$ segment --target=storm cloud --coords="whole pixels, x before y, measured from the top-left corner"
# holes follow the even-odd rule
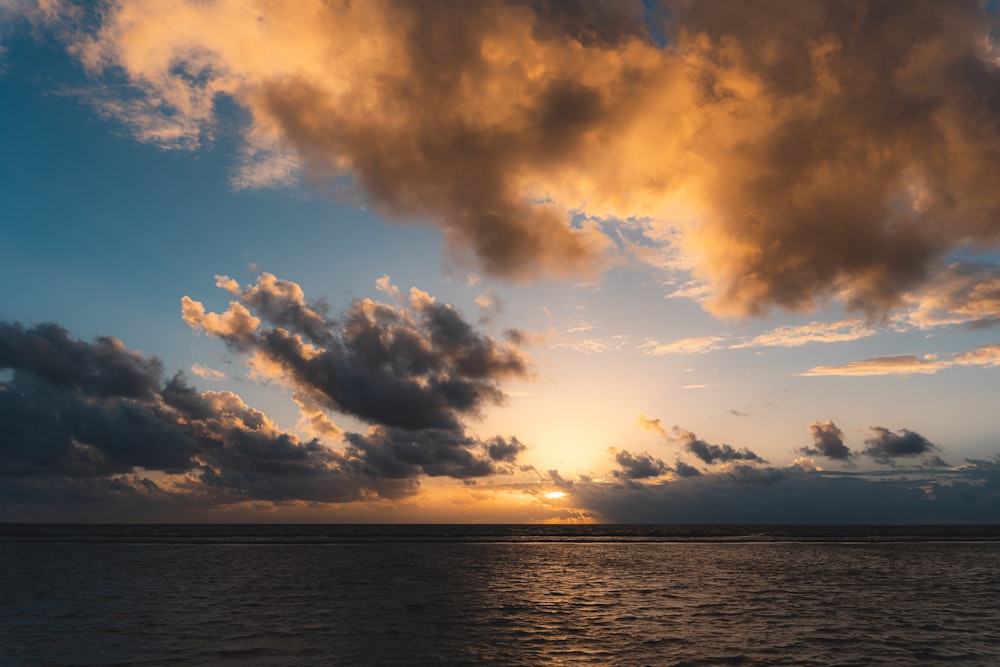
[[[776,307],[805,312],[833,298],[874,318],[905,302],[955,309],[959,318],[996,319],[995,288],[970,300],[928,288],[956,249],[988,250],[1000,243],[1000,198],[993,176],[1000,167],[1000,72],[993,38],[998,16],[978,2],[748,1],[585,2],[572,4],[488,1],[475,3],[374,1],[358,3],[183,2],[167,11],[151,0],[119,0],[93,12],[63,11],[59,32],[95,82],[86,97],[97,109],[128,124],[138,139],[169,148],[198,149],[233,122],[215,102],[224,96],[245,114],[235,182],[239,187],[280,186],[298,178],[341,188],[393,219],[432,220],[458,257],[470,253],[489,273],[510,278],[587,273],[604,264],[614,244],[598,228],[636,218],[649,221],[646,240],[692,257],[694,277],[705,284],[704,304],[715,312],[755,315]],[[323,321],[301,312],[296,330],[320,334]],[[250,299],[262,318],[270,305]],[[958,265],[950,274],[972,275]]]

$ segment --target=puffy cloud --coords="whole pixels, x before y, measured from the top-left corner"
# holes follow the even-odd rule
[[[832,366],[819,366],[802,373],[803,376],[822,376],[826,375],[849,376],[906,375],[911,374],[936,374],[939,370],[951,366],[950,362],[938,360],[934,358],[919,358],[913,355],[893,355],[850,362],[844,365]]]
[[[697,477],[703,475],[702,471],[695,467],[690,465],[679,459],[675,462],[674,471],[680,478],[691,477]]]
[[[527,450],[527,446],[515,437],[504,438],[499,436],[495,436],[484,443],[486,452],[491,460],[498,462],[504,462],[513,463],[523,451]]]
[[[278,375],[330,409],[347,413],[373,424],[402,429],[458,429],[461,415],[476,415],[484,404],[501,402],[505,397],[498,384],[503,378],[528,376],[528,360],[515,346],[479,333],[450,305],[440,304],[421,290],[412,290],[409,303],[398,307],[368,299],[357,300],[336,324],[321,317],[314,308],[306,304],[299,285],[263,274],[255,285],[242,291],[242,303],[232,302],[226,314],[204,313],[203,305],[184,296],[185,321],[197,330],[220,337],[235,351],[252,351],[255,367],[265,374]],[[211,322],[250,317],[248,307],[273,326],[244,328],[240,335],[210,327]],[[188,312],[200,313],[200,317],[187,317]]]
[[[188,325],[209,335],[220,337],[235,345],[240,343],[253,333],[260,324],[260,320],[250,314],[248,310],[238,302],[230,302],[230,309],[222,314],[206,313],[203,304],[192,300],[186,296],[182,298],[182,317]]]
[[[164,382],[160,361],[128,349],[115,338],[101,337],[89,343],[71,338],[67,331],[54,323],[30,327],[0,321],[0,369],[12,373],[0,385],[0,498],[12,517],[22,510],[36,516],[62,512],[94,512],[117,504],[120,508],[102,516],[167,517],[170,511],[201,511],[250,501],[342,503],[363,500],[394,499],[417,492],[422,475],[448,475],[461,479],[506,472],[526,446],[515,438],[494,437],[484,442],[465,435],[461,428],[411,430],[375,425],[366,436],[346,433],[347,450],[336,450],[317,438],[306,440],[278,428],[265,414],[246,405],[239,395],[226,391],[198,392],[179,374]],[[477,378],[490,370],[489,359],[476,356],[474,348],[484,340],[459,336],[437,341],[450,350],[454,364]],[[314,434],[337,438],[341,432],[316,404],[317,389],[301,389],[293,394]],[[212,318],[203,314],[191,320],[241,348],[260,334],[256,327],[230,326],[226,317]],[[454,334],[447,321],[429,325],[429,331]],[[287,320],[307,331],[312,320],[289,316]],[[301,315],[290,302],[286,309]]]
[[[894,433],[888,429],[878,426],[874,426],[870,428],[872,435],[863,442],[866,446],[862,453],[883,464],[893,464],[895,459],[927,455],[934,456],[940,448],[916,432],[904,429]],[[938,458],[931,463],[947,465]]]
[[[103,84],[90,96],[101,109],[131,124],[140,140],[189,149],[213,139],[226,96],[247,114],[238,184],[270,184],[303,170],[313,180],[341,179],[387,216],[435,220],[454,249],[472,251],[487,272],[515,278],[583,271],[598,265],[610,242],[592,224],[593,219],[649,219],[649,233],[691,259],[709,307],[719,313],[758,314],[774,306],[805,311],[833,297],[870,315],[881,314],[929,282],[941,260],[958,247],[994,248],[1000,240],[1000,196],[991,175],[997,171],[1000,142],[998,80],[992,41],[998,18],[979,2],[752,1],[748,2],[668,0],[650,13],[641,2],[597,3],[451,2],[277,3],[237,0],[173,3],[168,11],[154,0],[116,0],[62,33],[87,70]],[[936,299],[966,317],[981,309]]]
[[[698,438],[694,433],[675,426],[674,431],[674,439],[680,442],[686,450],[707,464],[724,463],[735,461],[742,461],[765,462],[762,458],[747,448],[738,450],[727,444],[717,445],[708,443]]]
[[[253,373],[289,384],[301,413],[300,424],[315,435],[340,436],[348,443],[349,468],[357,475],[381,479],[411,479],[420,475],[447,476],[464,479],[506,472],[526,446],[515,438],[494,437],[484,441],[467,434],[461,419],[478,415],[484,405],[505,400],[498,383],[509,377],[527,377],[528,360],[513,343],[502,343],[475,330],[456,310],[417,288],[411,289],[408,298],[384,276],[375,286],[395,300],[396,306],[363,298],[355,302],[335,321],[324,316],[316,305],[308,302],[300,285],[262,273],[255,284],[243,289],[221,276],[216,285],[242,298],[224,315],[207,314],[200,319],[185,318],[195,329],[214,333],[201,324],[209,318],[226,319],[235,306],[259,316],[265,325],[248,330],[239,338],[227,332],[215,334],[236,351],[248,353]],[[342,432],[326,415],[328,410],[349,414],[372,424],[366,433]]]
[[[237,395],[226,392],[197,392],[178,375],[162,384],[160,362],[125,348],[118,340],[103,337],[89,343],[72,339],[59,325],[46,324],[25,330],[20,324],[1,323],[0,328],[0,354],[14,351],[17,358],[0,357],[0,367],[15,369],[12,379],[3,383],[0,393],[0,430],[5,434],[1,444],[0,475],[6,478],[84,477],[107,478],[131,474],[138,470],[191,475],[201,484],[219,488],[232,495],[247,494],[247,498],[341,500],[357,497],[360,486],[339,472],[341,455],[315,441],[303,442],[293,435],[279,431],[264,414],[247,407]],[[254,480],[263,475],[275,478],[266,489],[257,486]],[[330,482],[326,490],[308,483],[313,479]]]
[[[120,396],[130,398],[148,397],[155,392],[158,374],[163,371],[158,359],[144,357],[137,352],[129,350],[118,340],[110,337],[98,337],[92,344],[71,339],[67,331],[58,325],[49,323],[26,329],[21,324],[0,321],[0,367],[26,372],[55,387],[70,388],[98,396]]]
[[[843,442],[844,433],[831,420],[824,422],[815,421],[809,424],[809,430],[814,442],[813,447],[804,447],[799,451],[808,456],[823,456],[835,460],[848,461],[854,454]]]
[[[662,460],[654,458],[646,452],[639,454],[633,454],[625,449],[615,453],[615,461],[619,465],[619,469],[613,471],[614,476],[622,479],[631,480],[651,478],[660,476],[671,470]]]
[[[641,427],[646,430],[655,432],[666,437],[667,431],[663,426],[661,418],[650,418],[641,413],[637,419],[637,424]]]

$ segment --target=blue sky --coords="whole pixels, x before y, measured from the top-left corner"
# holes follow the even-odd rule
[[[341,14],[326,5],[287,7],[222,2],[162,4],[126,0],[95,5],[0,3],[1,380],[0,519],[414,521],[996,521],[1000,516],[997,372],[1000,367],[1000,205],[991,171],[999,145],[995,14],[969,3],[942,17],[933,3],[863,13],[861,3],[805,3],[778,21],[760,22],[768,4],[664,6],[678,23],[661,25],[642,5],[527,8],[500,2],[462,9],[373,3]]]

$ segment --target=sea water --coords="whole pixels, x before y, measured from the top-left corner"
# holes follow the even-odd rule
[[[1000,661],[1000,533],[996,528],[960,529],[480,526],[7,526],[0,526],[0,665],[792,665],[998,665]]]

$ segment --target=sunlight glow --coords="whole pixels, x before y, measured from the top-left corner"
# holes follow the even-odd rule
[[[545,493],[545,497],[549,499],[558,499],[563,498],[566,494],[561,491],[552,491]]]

